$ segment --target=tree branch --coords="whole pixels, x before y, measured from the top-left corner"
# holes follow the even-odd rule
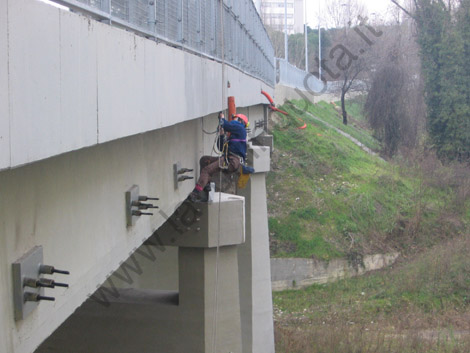
[[[391,0],[392,4],[393,3],[403,11],[410,17],[414,19],[416,19],[414,15],[412,14],[398,3],[397,0]]]

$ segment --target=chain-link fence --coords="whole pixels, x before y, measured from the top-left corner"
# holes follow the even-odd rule
[[[51,0],[74,9],[91,15],[101,20],[106,20],[111,24],[117,24],[145,35],[220,61],[224,58],[227,63],[251,75],[261,79],[273,87],[275,83],[274,50],[252,0],[222,0],[201,0]]]
[[[277,75],[276,80],[279,84],[290,87],[296,88],[313,93],[322,93],[326,90],[326,86],[323,82],[313,75],[305,71],[300,69],[281,58],[277,58]]]

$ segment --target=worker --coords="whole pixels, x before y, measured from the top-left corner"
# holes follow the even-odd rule
[[[240,166],[245,163],[246,153],[246,144],[247,134],[246,129],[248,125],[248,118],[242,114],[237,114],[233,116],[233,120],[229,121],[226,120],[222,111],[219,115],[219,147],[222,151],[222,156],[218,157],[204,156],[200,159],[200,176],[192,193],[190,194],[189,199],[194,202],[207,202],[208,198],[208,191],[206,187],[214,174],[222,170],[232,173],[238,171]],[[229,136],[224,135],[226,131],[229,133]]]

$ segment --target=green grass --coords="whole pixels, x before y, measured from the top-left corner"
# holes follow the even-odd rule
[[[365,102],[366,96],[359,96],[355,98],[347,101],[346,102],[346,109],[349,115],[352,117],[353,121],[353,126],[355,121],[357,121],[362,123],[366,123],[366,118],[363,112],[363,107]],[[341,105],[339,101],[338,101],[334,103],[337,105]]]
[[[297,101],[295,107],[289,103],[281,108],[290,113],[290,117],[282,117],[273,129],[276,151],[273,160],[273,167],[267,178],[269,221],[272,244],[271,253],[273,257],[311,257],[327,260],[336,257],[345,257],[349,251],[367,253],[397,249],[405,252],[423,246],[431,246],[450,232],[458,231],[460,224],[456,227],[451,226],[453,221],[446,218],[454,196],[451,188],[440,185],[438,174],[433,181],[426,171],[418,173],[406,166],[386,162],[375,156],[369,155],[347,138],[323,124],[299,113],[302,104]],[[340,126],[349,133],[370,146],[378,145],[368,131],[353,126],[343,127],[333,106],[326,103],[307,106],[312,113],[331,124]],[[352,102],[350,110],[359,116],[360,106]],[[303,123],[299,118],[307,122],[307,129],[298,129]],[[465,214],[465,206],[460,211]]]
[[[348,101],[346,105],[346,109],[349,115],[349,124],[345,126],[342,122],[342,116],[340,108],[340,103],[336,101],[336,109],[333,104],[325,102],[320,102],[315,104],[307,103],[302,100],[295,100],[285,105],[291,107],[291,112],[308,123],[309,121],[311,123],[315,121],[304,112],[307,112],[321,119],[331,125],[347,133],[371,149],[377,151],[380,149],[380,145],[378,141],[372,137],[372,132],[367,129],[365,118],[362,113],[362,106],[360,102],[356,101]]]
[[[467,312],[470,302],[470,258],[468,254],[470,250],[470,237],[466,236],[461,238],[435,246],[431,250],[416,257],[410,261],[404,261],[393,268],[360,277],[347,279],[323,285],[314,285],[299,291],[286,291],[274,293],[274,303],[277,308],[285,312],[306,316],[314,322],[342,321],[347,320],[365,324],[380,319],[386,321],[392,316],[396,317],[408,312],[417,312],[422,319],[431,319],[435,316],[441,315],[444,324],[446,311]],[[422,321],[423,329],[427,325],[426,321]]]
[[[276,352],[326,353],[373,352],[377,353],[400,352],[408,352],[465,353],[470,351],[470,326],[468,319],[470,312],[470,295],[468,291],[470,284],[470,236],[466,235],[440,244],[421,254],[410,259],[403,259],[391,268],[362,276],[320,285],[313,285],[303,290],[277,292],[273,294],[274,309],[277,315],[276,323]],[[430,333],[434,335],[434,339],[427,337]]]

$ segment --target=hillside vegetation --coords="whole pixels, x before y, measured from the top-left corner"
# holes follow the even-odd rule
[[[330,126],[339,128],[375,151],[381,148],[371,135],[362,116],[360,102],[349,102],[348,109],[352,116],[351,125],[342,126],[340,114],[334,105],[326,103],[310,104],[297,100],[281,107],[290,113],[289,117],[273,116],[272,130],[275,140],[272,171],[268,178],[271,248],[273,257],[312,257],[327,260],[336,257],[345,257],[360,264],[363,254],[398,250],[403,255],[393,267],[358,277],[299,290],[274,293],[276,337],[276,351],[281,353],[404,352],[470,352],[470,239],[468,228],[470,217],[470,173],[466,166],[458,164],[443,165],[432,152],[424,150],[405,153],[390,162],[369,154]],[[303,123],[299,118],[308,124],[306,129],[298,129]],[[312,115],[319,118],[329,125],[319,122]]]
[[[284,104],[283,109],[290,113],[289,117],[275,115],[272,130],[275,142],[272,171],[268,176],[268,202],[272,257],[311,257],[326,260],[336,257],[346,257],[393,250],[409,252],[436,244],[444,238],[457,235],[463,232],[470,217],[467,196],[470,190],[465,170],[458,170],[452,165],[444,166],[431,154],[425,152],[389,162],[366,152],[349,139],[330,127],[314,119],[311,114],[332,126],[341,129],[373,150],[379,150],[380,146],[365,127],[366,123],[360,112],[360,103],[349,102],[352,124],[345,126],[341,123],[340,114],[334,105],[323,102],[316,104],[308,104],[302,100]],[[299,119],[307,123],[307,129],[298,129],[304,124]]]

